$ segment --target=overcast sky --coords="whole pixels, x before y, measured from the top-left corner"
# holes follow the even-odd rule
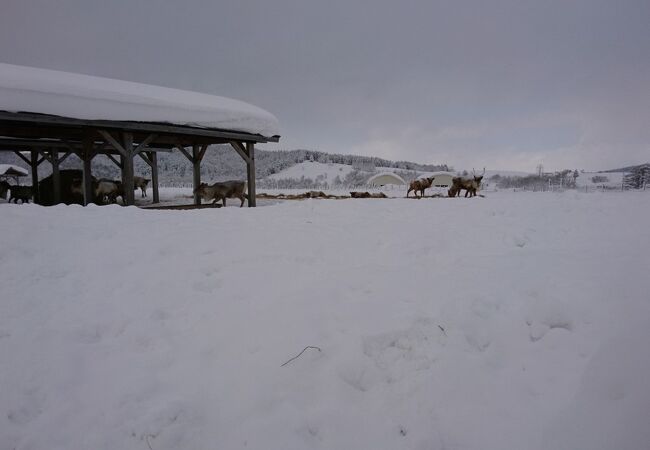
[[[541,162],[548,171],[563,168],[603,169],[650,161],[650,1],[531,1],[423,1],[193,0],[159,1],[115,0],[2,0],[0,19],[0,61],[89,74],[200,91],[240,99],[270,110],[281,122],[282,142],[266,148],[303,148],[431,163],[446,163],[458,168],[482,167],[531,171]]]

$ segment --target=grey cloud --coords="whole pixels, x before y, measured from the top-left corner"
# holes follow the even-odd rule
[[[110,2],[5,0],[0,18],[0,61],[66,70],[208,92],[238,98],[261,106],[279,116],[284,137],[279,147],[315,148],[343,153],[358,152],[398,159],[531,170],[539,160],[549,168],[572,167],[601,168],[650,160],[650,110],[650,2],[644,1],[423,1],[215,1],[155,2],[116,0]]]

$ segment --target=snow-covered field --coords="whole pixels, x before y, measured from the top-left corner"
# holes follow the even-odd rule
[[[650,232],[650,196],[645,193],[515,193],[503,191],[472,199],[305,200],[254,208],[235,208],[183,211],[148,211],[130,207],[0,205],[0,448],[5,449],[475,449],[646,449],[650,440]],[[318,346],[287,363],[307,346]]]

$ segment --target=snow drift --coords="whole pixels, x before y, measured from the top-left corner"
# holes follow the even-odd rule
[[[303,449],[639,449],[648,443],[650,303],[650,235],[647,231],[650,196],[640,193],[546,194],[498,192],[484,199],[302,201],[257,208],[186,211],[147,211],[129,207],[0,206],[0,447],[11,449]],[[309,350],[282,368],[282,364],[311,344],[323,350]]]

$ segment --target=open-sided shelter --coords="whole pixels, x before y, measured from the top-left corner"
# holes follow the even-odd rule
[[[91,161],[97,154],[105,154],[121,169],[127,204],[134,204],[134,158],[141,157],[152,169],[153,202],[159,202],[158,185],[157,152],[177,149],[192,163],[194,187],[200,184],[200,164],[210,144],[230,144],[247,165],[249,206],[255,206],[255,143],[279,142],[278,121],[273,115],[258,107],[239,101],[213,95],[98,77],[0,63],[0,151],[13,151],[30,166],[36,201],[38,201],[38,165],[47,160],[52,166],[55,199],[60,194],[59,165],[71,154],[77,154],[83,163],[83,181],[84,205],[93,199]],[[194,202],[200,205],[200,198],[195,195]]]

